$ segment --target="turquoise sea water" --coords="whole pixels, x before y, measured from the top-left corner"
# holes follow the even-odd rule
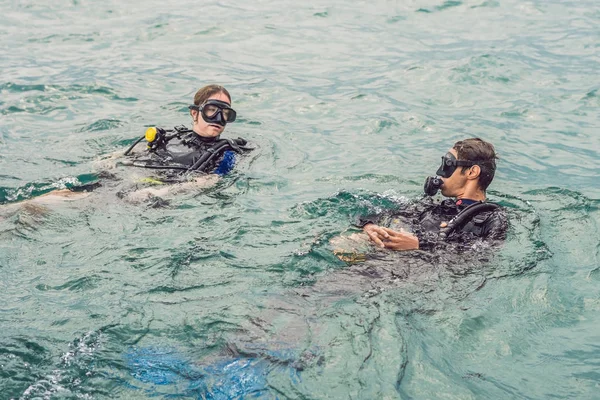
[[[84,1],[42,2],[7,0],[0,2],[0,203],[11,203],[75,184],[95,181],[94,159],[124,148],[150,125],[190,124],[185,110],[199,86],[220,82],[230,90],[239,121],[227,127],[227,136],[247,138],[258,148],[214,188],[174,197],[166,207],[127,204],[108,187],[81,201],[55,205],[46,210],[21,210],[0,218],[0,399],[140,399],[144,398],[419,399],[597,398],[600,391],[600,269],[598,164],[600,145],[600,5],[597,1],[443,0],[294,2],[290,1]],[[489,261],[417,260],[392,254],[366,266],[345,264],[332,255],[329,240],[347,229],[354,214],[420,198],[424,177],[435,172],[441,155],[458,139],[477,135],[494,143],[501,158],[489,197],[508,207],[512,225],[506,244]]]

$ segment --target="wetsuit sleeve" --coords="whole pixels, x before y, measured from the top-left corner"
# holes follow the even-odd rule
[[[354,218],[353,225],[359,228],[362,228],[368,224],[373,224],[385,226],[388,226],[390,219],[399,214],[398,210],[385,210],[378,213],[369,214],[365,215],[360,215]]]
[[[502,243],[505,239],[508,226],[506,212],[503,210],[499,210],[490,214],[485,220],[480,228],[472,226],[467,230],[460,229],[452,234],[444,240],[439,237],[439,233],[428,231],[422,233],[418,232],[416,234],[419,239],[419,249],[430,251],[434,249],[438,252],[442,246],[450,246],[453,252],[462,252],[472,248],[473,244],[477,242],[486,242],[494,247]]]
[[[486,220],[482,230],[482,237],[488,240],[497,240],[501,241],[505,240],[508,227],[507,216],[505,210],[500,210],[495,212]]]
[[[456,217],[456,210],[452,207],[440,205],[441,206],[432,208],[421,214],[418,223],[415,224],[415,234],[419,240],[419,249],[429,251],[451,244],[458,251],[473,245],[477,241],[494,241],[504,239],[507,225],[505,213],[503,209],[497,209],[492,212],[485,212],[475,215],[464,224],[456,229],[446,237],[440,236],[440,223],[450,221]]]
[[[416,235],[419,241],[419,250],[431,251],[433,249],[441,242],[439,238],[439,234],[434,232],[428,231],[418,231],[414,233]]]
[[[233,168],[235,164],[235,152],[230,150],[225,151],[221,160],[214,172],[214,173],[222,176],[228,174]]]
[[[357,216],[354,221],[353,225],[357,227],[362,228],[368,224],[374,224],[379,225],[382,219],[383,219],[383,215],[381,214],[370,214],[372,215],[362,216]]]

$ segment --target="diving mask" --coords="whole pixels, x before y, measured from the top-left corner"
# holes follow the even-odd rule
[[[194,105],[189,106],[189,110],[195,110],[200,112],[204,121],[208,123],[217,124],[223,126],[225,126],[227,122],[234,122],[236,119],[236,111],[232,109],[228,103],[219,100],[209,99],[200,106]]]
[[[464,160],[457,160],[455,156],[449,152],[443,156],[441,165],[436,172],[436,176],[427,177],[424,186],[424,193],[429,196],[434,196],[443,185],[444,183],[441,177],[448,178],[452,176],[452,175],[459,166],[470,167],[477,164],[476,162]]]
[[[437,169],[436,175],[446,178],[449,178],[455,171],[457,167],[461,166],[470,167],[477,164],[476,162],[464,160],[457,160],[455,156],[449,152],[442,157],[442,162],[441,166]]]

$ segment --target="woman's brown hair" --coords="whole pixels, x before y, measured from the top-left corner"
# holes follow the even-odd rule
[[[212,96],[218,93],[222,93],[226,95],[231,103],[231,97],[229,93],[223,86],[211,84],[203,87],[197,91],[194,97],[194,104],[198,106],[203,103],[207,100]]]

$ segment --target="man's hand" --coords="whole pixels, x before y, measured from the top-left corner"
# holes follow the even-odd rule
[[[419,248],[419,240],[415,235],[402,231],[398,232],[388,228],[378,226],[374,224],[367,224],[363,229],[375,244],[382,248],[387,248],[387,249],[400,251],[407,250],[415,250]]]
[[[415,250],[419,249],[419,242],[418,238],[414,235],[410,233],[402,231],[398,232],[388,228],[382,228],[388,235],[387,239],[383,241],[385,248],[398,251]]]
[[[389,234],[381,227],[375,224],[369,223],[363,227],[363,230],[375,244],[379,247],[384,248],[386,247],[383,241],[389,238]]]

